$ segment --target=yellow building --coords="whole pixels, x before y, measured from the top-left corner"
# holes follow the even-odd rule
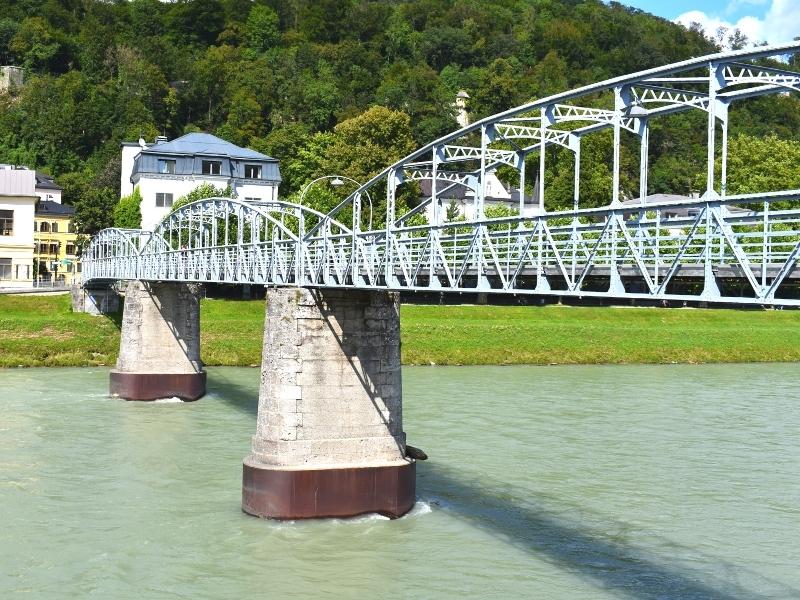
[[[36,204],[34,226],[34,261],[38,269],[37,280],[43,284],[49,282],[55,285],[70,285],[79,278],[80,265],[77,259],[77,234],[72,223],[74,208],[70,206],[47,200],[41,200]]]

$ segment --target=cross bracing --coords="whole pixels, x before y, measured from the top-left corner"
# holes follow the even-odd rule
[[[453,292],[481,292],[723,302],[749,304],[800,305],[794,281],[800,280],[800,189],[747,195],[727,194],[727,152],[728,106],[743,99],[798,90],[800,73],[754,63],[760,59],[799,52],[796,44],[711,55],[602,82],[526,104],[477,122],[425,146],[379,173],[326,215],[289,202],[247,202],[216,197],[186,205],[168,216],[154,231],[108,229],[93,238],[83,257],[83,280],[131,279],[367,288]],[[694,109],[705,111],[708,120],[706,189],[702,198],[646,204],[648,124],[653,119]],[[613,179],[607,207],[580,207],[580,139],[609,128],[614,134]],[[486,218],[487,177],[500,166],[517,169],[524,190],[528,155],[540,158],[535,178],[539,204],[531,209],[519,193],[520,215]],[[570,210],[544,211],[544,159],[554,145],[574,153],[574,207]],[[641,146],[639,199],[622,202],[619,152],[622,134],[635,136]],[[448,221],[441,199],[456,186],[466,188],[473,209],[468,220]],[[362,196],[380,191],[386,195],[386,222],[365,231],[361,209]],[[402,186],[425,179],[431,192],[409,211],[399,212],[396,197]],[[426,210],[431,218],[426,225],[410,225],[409,218]],[[598,100],[603,92],[612,94],[612,107]]]

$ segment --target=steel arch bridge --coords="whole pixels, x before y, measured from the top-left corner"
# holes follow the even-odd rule
[[[742,195],[727,194],[728,109],[734,102],[766,95],[800,93],[800,72],[759,64],[761,59],[800,53],[800,43],[709,55],[609,80],[538,100],[482,120],[428,144],[389,167],[352,193],[328,214],[285,201],[254,202],[214,197],[183,206],[164,219],[154,231],[105,229],[93,237],[83,256],[83,281],[136,279],[156,281],[209,282],[290,286],[573,296],[800,306],[797,263],[800,258],[800,189]],[[707,166],[705,194],[699,199],[647,203],[649,125],[653,119],[694,110],[707,113]],[[585,137],[605,129],[613,132],[612,184],[607,207],[580,208],[580,146]],[[527,157],[538,154],[537,205],[531,210],[520,193],[519,215],[486,218],[487,177],[500,167],[515,169],[524,190]],[[550,212],[544,210],[546,155],[559,147],[573,153],[573,209]],[[638,202],[622,201],[620,185],[620,151],[623,135],[632,137],[640,146]],[[449,220],[441,200],[457,187],[466,188],[471,204],[470,220]],[[363,230],[362,196],[385,197],[386,218],[379,228]],[[413,209],[400,212],[398,199],[405,193],[418,194],[416,181],[429,180],[431,192]],[[427,224],[412,224],[423,210],[432,216]]]

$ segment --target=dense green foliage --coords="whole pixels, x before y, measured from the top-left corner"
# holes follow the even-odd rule
[[[136,186],[131,194],[120,199],[114,209],[114,226],[120,228],[141,228],[141,205],[142,197],[138,186]]]
[[[87,234],[110,224],[119,192],[119,142],[163,134],[171,138],[190,131],[205,130],[280,158],[283,176],[282,196],[290,197],[315,176],[337,171],[361,181],[410,149],[456,128],[451,103],[460,88],[468,91],[473,119],[575,86],[711,52],[717,47],[698,32],[611,1],[585,0],[177,0],[168,3],[155,0],[0,0],[0,61],[26,67],[26,85],[17,93],[0,99],[0,161],[27,164],[51,172],[65,188],[65,200],[76,205],[78,223]],[[650,191],[689,192],[704,169],[704,113],[695,111],[652,123]],[[798,139],[800,112],[795,98],[777,97],[749,101],[733,109],[732,133],[759,134],[774,132],[782,139]],[[608,202],[610,135],[590,136],[583,150],[583,206]],[[547,160],[548,206],[571,205],[571,157],[554,151]],[[627,135],[623,152],[623,190],[630,194],[637,190],[638,151]]]
[[[233,193],[230,187],[224,188],[215,186],[211,184],[205,183],[195,188],[187,194],[178,198],[172,206],[170,212],[173,212],[186,205],[196,201],[214,197],[225,198],[233,198]]]
[[[404,364],[523,364],[666,363],[800,361],[800,311],[749,311],[714,309],[674,309],[597,307],[447,306],[404,305],[401,310],[402,334],[402,360]],[[0,295],[0,367],[114,365],[119,343],[118,320],[70,312],[68,296],[24,296]],[[204,299],[201,303],[201,355],[205,365],[256,366],[261,362],[265,302]]]

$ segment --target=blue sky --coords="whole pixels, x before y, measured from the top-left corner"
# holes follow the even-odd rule
[[[621,0],[623,4],[628,4],[666,18],[684,23],[699,22],[712,37],[720,26],[730,29],[739,28],[753,42],[766,41],[773,44],[788,42],[800,34],[800,0]]]

